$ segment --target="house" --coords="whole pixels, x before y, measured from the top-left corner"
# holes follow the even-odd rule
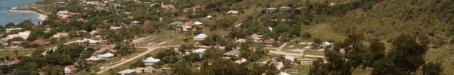
[[[133,21],[132,20],[131,25],[137,25],[141,22],[139,21]]]
[[[241,64],[247,62],[247,59],[243,58],[240,59],[233,62],[236,62],[234,63]]]
[[[22,30],[22,28],[8,28],[4,30],[6,31],[4,32],[9,33]]]
[[[65,66],[64,69],[64,73],[66,74],[70,74],[74,73],[77,69],[76,69],[75,65],[67,65],[69,66]]]
[[[205,34],[201,33],[199,34],[192,39],[195,41],[202,41],[206,38],[209,37]]]
[[[263,42],[265,45],[266,46],[270,47],[274,45],[275,44],[275,40],[271,38],[269,38],[263,41]]]
[[[278,10],[281,12],[287,12],[291,10],[291,7],[285,6],[281,6],[281,8],[280,6]]]
[[[59,11],[57,12],[57,16],[61,19],[69,19],[67,18],[71,17],[72,13],[66,10],[62,10],[64,11]]]
[[[193,50],[192,53],[202,54],[208,49],[198,48],[200,49]]]
[[[96,57],[103,59],[110,59],[115,56],[113,55],[115,54],[113,54],[109,52],[106,53],[97,55]]]
[[[14,65],[17,64],[21,61],[16,59],[14,60],[8,61],[2,64],[3,65],[12,66],[10,65]]]
[[[117,30],[122,28],[122,26],[110,26],[110,30]]]
[[[292,75],[286,72],[281,72],[277,75]]]
[[[161,3],[161,8],[168,11],[171,11],[176,9],[174,5],[168,4],[170,5],[165,5],[162,1]]]
[[[156,63],[160,62],[160,59],[156,59],[152,57],[149,57],[144,60],[143,61],[146,66],[150,66],[155,64]]]
[[[200,49],[193,50],[192,53],[199,54],[200,57],[202,57],[204,53],[207,49],[199,48]]]
[[[132,69],[135,70],[136,73],[144,73],[145,68],[141,67],[137,67]]]
[[[30,35],[31,31],[23,31],[25,32],[20,32],[16,34],[13,34],[9,35],[5,38],[4,39],[5,41],[10,40],[16,37],[19,37],[23,39],[28,39],[28,38]]]
[[[199,21],[194,21],[193,24],[195,26],[201,28],[203,27],[203,23]]]
[[[234,49],[230,51],[229,51],[223,54],[229,56],[234,56],[238,57],[240,55],[240,51],[238,49]]]
[[[19,48],[19,45],[22,45],[25,41],[26,40],[20,37],[16,37],[14,38],[8,41],[10,41],[11,48]]]
[[[42,45],[48,45],[49,43],[46,39],[42,38],[38,38],[40,39],[35,39],[37,40],[33,41],[33,44],[44,46]]]
[[[167,25],[172,26],[183,26],[184,24],[184,23],[180,21],[177,21],[173,22]]]
[[[229,10],[231,11],[227,11],[227,14],[234,15],[239,14],[239,11],[233,10]]]
[[[84,60],[89,61],[98,61],[103,59],[101,58],[96,57],[98,56],[92,56]]]
[[[57,38],[68,37],[69,35],[69,33],[63,32],[59,32],[61,33],[57,33],[52,36],[52,38]]]
[[[249,37],[251,38],[253,42],[262,42],[262,35],[257,34],[253,34]]]
[[[119,71],[118,74],[121,75],[136,75],[136,71],[132,69],[124,69],[126,70]]]
[[[147,73],[154,73],[158,70],[156,69],[155,68],[151,66],[148,66],[144,68],[144,72]]]
[[[268,7],[270,8],[266,8],[265,11],[265,12],[269,14],[269,13],[273,13],[277,11],[279,9],[272,7]]]
[[[241,39],[236,40],[235,43],[244,43],[248,41],[245,39],[239,38]]]

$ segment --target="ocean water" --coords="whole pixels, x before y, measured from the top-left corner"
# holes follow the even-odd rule
[[[0,0],[0,25],[5,25],[9,23],[19,23],[25,20],[32,20],[33,23],[38,24],[40,20],[39,19],[38,17],[39,15],[35,13],[29,12],[15,12],[7,11],[13,7],[21,7],[29,5],[35,2],[40,1],[38,0]]]

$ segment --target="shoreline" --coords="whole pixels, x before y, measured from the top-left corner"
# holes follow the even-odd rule
[[[41,22],[47,19],[48,16],[44,14],[36,12],[37,11],[26,10],[12,9],[11,9],[7,11],[14,13],[18,12],[25,13],[31,13],[39,15],[37,17],[40,21]]]

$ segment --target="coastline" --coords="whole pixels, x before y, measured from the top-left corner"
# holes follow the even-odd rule
[[[25,10],[11,9],[7,11],[15,13],[15,12],[28,13],[33,13],[38,15],[38,17],[37,17],[41,22],[47,19],[48,16],[41,13],[35,12],[37,11]]]

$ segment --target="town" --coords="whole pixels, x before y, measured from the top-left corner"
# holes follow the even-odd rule
[[[403,0],[401,5],[397,0],[300,0],[42,0],[30,6],[16,9],[21,10],[31,10],[49,16],[38,24],[28,20],[18,23],[9,23],[1,27],[0,64],[0,75],[353,75],[445,75],[454,74],[452,70],[454,63],[452,54],[454,47],[454,15],[447,10],[454,10],[453,1],[440,0],[428,1],[419,1]],[[439,14],[449,14],[446,18]],[[419,4],[422,6],[415,6],[411,4]]]

